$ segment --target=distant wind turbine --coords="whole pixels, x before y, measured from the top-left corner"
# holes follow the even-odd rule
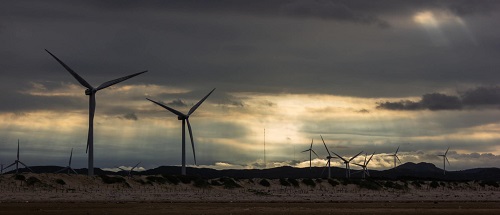
[[[388,155],[386,156],[392,156],[394,159],[394,169],[397,165],[396,161],[399,161],[400,164],[401,162],[399,158],[397,155],[398,151],[400,147],[399,145],[398,147],[394,154]]]
[[[373,153],[367,161],[367,154],[365,154],[365,159],[363,164],[359,164],[353,163],[355,165],[362,167],[362,178],[365,179],[366,175],[370,176],[370,175],[368,171],[367,166],[371,160],[375,153],[374,151]]]
[[[302,151],[302,153],[305,152],[309,151],[310,157],[310,170],[312,170],[312,153],[314,153],[319,159],[319,157],[316,152],[312,149],[313,142],[313,138],[309,149]]]
[[[148,71],[141,72],[130,75],[120,78],[105,82],[100,85],[96,88],[92,87],[90,84],[54,55],[46,49],[44,50],[47,52],[67,70],[82,86],[86,87],[85,94],[89,96],[89,125],[87,145],[86,149],[86,153],[88,153],[88,175],[92,177],[94,173],[93,154],[93,126],[94,116],[96,105],[95,95],[97,91],[98,91],[116,84]]]
[[[132,174],[133,170],[142,162],[137,163],[134,167],[133,167],[129,170],[124,169],[120,167],[116,167],[119,169],[123,171],[126,171],[127,172],[127,176],[130,177],[132,177]]]
[[[446,172],[446,165],[445,161],[448,162],[449,166],[450,164],[447,157],[447,153],[450,147],[448,147],[448,148],[444,154],[440,155],[437,156],[443,157],[443,173],[445,176]]]
[[[78,174],[71,166],[72,161],[72,157],[73,147],[71,150],[69,161],[68,166],[67,166],[64,168],[54,173],[57,173],[67,170],[67,173],[70,174],[70,170],[71,171],[76,174]]]
[[[360,152],[348,160],[342,157],[334,152],[331,153],[333,153],[344,162],[346,171],[346,178],[350,178],[351,173],[350,172],[350,167],[349,163],[355,158],[360,155],[363,151]]]
[[[195,165],[196,165],[196,160],[194,143],[192,131],[191,126],[189,122],[189,118],[191,114],[193,114],[198,107],[206,100],[215,89],[215,88],[211,91],[203,98],[196,104],[191,108],[187,114],[184,114],[176,110],[156,101],[146,98],[148,100],[160,106],[177,115],[178,116],[178,120],[182,120],[182,166],[181,173],[182,175],[186,175],[186,168],[185,149],[185,127],[186,121],[188,126],[190,138],[192,146],[193,153]]]
[[[325,158],[328,160],[326,165],[328,166],[328,178],[331,178],[331,159],[334,158],[338,158],[336,157],[332,157],[329,150],[328,149],[325,142],[324,141],[323,137],[320,135],[321,138],[323,143],[324,143],[325,148],[328,154],[329,155]],[[323,175],[323,174],[324,173],[320,174]]]
[[[4,168],[6,169],[14,165],[15,163],[16,167],[16,174],[18,174],[19,170],[18,165],[20,164],[22,165],[32,172],[35,172],[25,164],[19,160],[19,138],[18,140],[17,157],[18,158],[14,161],[15,162]]]

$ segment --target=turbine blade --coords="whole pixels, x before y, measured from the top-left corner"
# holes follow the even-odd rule
[[[120,167],[116,167],[119,169],[123,171],[128,171]]]
[[[70,155],[69,164],[68,166],[71,166],[72,156],[73,149],[72,147]]]
[[[78,174],[75,170],[70,167],[70,170],[74,172],[76,174]]]
[[[320,157],[318,155],[318,153],[317,155],[315,151],[311,149],[311,153],[312,151],[319,159]]]
[[[447,157],[445,156],[446,161],[448,162],[448,163],[450,167],[451,165]]]
[[[302,153],[305,152],[309,151],[311,149],[306,150],[302,151]]]
[[[61,64],[76,80],[83,86],[87,88],[92,89],[93,87],[80,76],[75,72],[68,66],[59,59],[54,55],[46,49],[44,50],[47,52]]]
[[[68,167],[66,167],[62,169],[55,172],[53,173],[59,173],[63,171],[68,169]]]
[[[19,147],[20,149],[19,144],[19,140],[18,138],[18,142],[17,155],[17,160],[19,160]]]
[[[352,164],[362,167],[363,167],[365,166],[360,164],[354,163]]]
[[[144,73],[148,71],[147,70],[145,71],[139,72],[134,74],[123,77],[109,81],[106,82],[102,84],[96,88],[97,91],[111,86],[124,81],[131,78]]]
[[[448,151],[450,147],[448,147],[444,155],[446,156]]]
[[[310,146],[310,149],[312,149],[313,142],[313,138]]]
[[[178,116],[182,117],[186,117],[187,116],[182,113],[178,111],[163,104],[156,101],[152,100],[148,98],[145,98],[148,100],[164,108],[177,115]]]
[[[363,151],[360,152],[350,159],[348,162],[352,161],[353,159],[360,155]]]
[[[195,151],[195,147],[193,137],[191,126],[189,120],[190,119],[186,119],[188,127],[190,137],[192,146],[193,153],[195,165],[197,165]]]
[[[400,163],[402,163],[398,156],[397,155],[395,156],[399,162]]]
[[[374,151],[373,153],[366,163],[365,165],[369,165],[368,164],[371,160],[375,153]]]
[[[331,157],[331,155],[326,145],[326,143],[325,143],[323,138],[321,134],[320,136],[321,138],[323,143],[324,143],[325,148],[329,156]]]
[[[19,161],[17,161],[25,167],[32,172],[35,172],[25,164],[23,162]]]
[[[396,155],[399,150],[400,146],[399,145],[395,153]]]
[[[329,161],[330,162],[329,160],[323,169],[320,176],[321,178],[323,175],[325,170],[328,166]]]
[[[12,166],[16,164],[16,162],[13,163],[8,166],[3,168],[3,169],[7,169]]]
[[[345,162],[349,162],[348,161],[344,159],[344,158],[332,151],[332,153],[334,153],[337,157],[341,159]]]
[[[132,169],[132,170],[136,168],[141,162],[140,162],[136,164]]]
[[[205,101],[216,88],[215,88],[211,91],[203,98],[189,110],[188,114],[187,114],[188,116],[195,112],[196,109]]]

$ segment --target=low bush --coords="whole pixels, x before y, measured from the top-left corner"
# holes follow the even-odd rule
[[[99,175],[99,176],[105,184],[106,184],[123,183],[127,181],[122,177],[120,176],[111,177],[106,175]]]
[[[439,183],[436,181],[432,181],[429,186],[432,188],[436,188],[439,187]]]
[[[25,181],[26,179],[24,175],[20,175],[16,174],[14,177],[15,180],[18,180]]]
[[[340,183],[335,180],[330,178],[329,180],[328,178],[328,183],[333,187],[334,187],[340,184]]]
[[[299,187],[299,182],[295,179],[291,178],[288,178],[287,181],[295,187]]]
[[[224,188],[229,189],[237,188],[241,188],[242,186],[236,183],[232,178],[224,177],[222,178],[220,178],[219,181],[223,183]]]
[[[163,175],[162,174],[163,178],[167,179],[168,183],[176,185],[180,183],[179,177],[178,179],[176,176],[164,174]]]
[[[285,186],[291,186],[291,185],[286,179],[282,178],[279,179],[280,185]]]
[[[26,181],[27,185],[31,186],[36,184],[37,183],[41,183],[41,181],[37,178],[33,176],[29,177]]]
[[[194,186],[200,188],[206,188],[210,187],[210,185],[207,180],[200,178],[196,178],[194,181]]]
[[[306,184],[308,186],[315,187],[316,185],[316,183],[314,182],[315,181],[309,178],[306,178],[302,180],[302,183]]]
[[[270,185],[271,185],[269,181],[265,179],[261,179],[263,180],[260,180],[259,184],[266,187],[270,187]]]
[[[169,180],[163,177],[155,176],[147,176],[146,179],[147,180],[153,183],[164,184],[169,182]]]
[[[60,179],[56,179],[55,182],[60,185],[65,185],[66,184],[64,180]]]
[[[375,190],[379,190],[383,187],[382,186],[374,181],[370,180],[361,180],[360,182],[359,180],[358,187],[366,189]]]
[[[485,187],[485,185],[492,186],[498,188],[499,186],[499,184],[495,181],[482,181],[478,184],[480,184],[480,186]]]

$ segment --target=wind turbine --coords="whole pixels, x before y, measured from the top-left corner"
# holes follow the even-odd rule
[[[189,118],[191,114],[193,114],[198,107],[202,104],[215,89],[215,88],[211,91],[203,98],[196,104],[191,108],[187,114],[184,114],[176,110],[156,101],[146,98],[148,100],[160,106],[177,115],[178,116],[178,120],[182,120],[182,166],[181,173],[182,175],[186,175],[186,168],[185,149],[185,127],[186,121],[188,126],[190,138],[192,146],[193,153],[195,165],[196,165],[196,160],[194,143],[192,131],[191,126],[189,122]]]
[[[119,169],[123,171],[125,171],[129,174],[127,174],[128,177],[132,177],[132,174],[133,170],[142,162],[137,163],[134,167],[133,166],[130,170],[126,170],[120,167],[116,167]]]
[[[86,153],[88,153],[88,175],[92,177],[94,173],[93,154],[93,126],[94,116],[96,105],[95,95],[97,91],[98,91],[116,84],[148,71],[141,72],[130,75],[120,78],[105,82],[100,85],[96,88],[92,87],[90,84],[54,55],[46,49],[44,50],[49,53],[56,60],[79,82],[82,86],[86,87],[85,94],[89,96],[89,125],[87,145],[86,149]]]
[[[370,175],[367,168],[368,163],[370,162],[375,153],[374,151],[373,153],[369,159],[367,161],[367,154],[365,154],[365,159],[363,164],[359,164],[353,163],[355,165],[362,167],[362,178],[365,179],[366,175],[370,176]]]
[[[328,171],[328,178],[331,178],[331,171],[330,167],[331,169],[330,163],[331,165],[331,159],[334,158],[338,158],[336,157],[331,156],[331,155],[326,145],[322,136],[321,134],[320,136],[321,138],[323,143],[324,143],[325,148],[328,154],[329,155],[325,158],[329,161],[327,161]],[[323,175],[323,174],[324,173],[320,174]]]
[[[16,174],[18,174],[19,170],[18,165],[20,164],[24,166],[29,170],[32,172],[35,172],[25,164],[19,160],[19,138],[18,140],[17,157],[17,158],[13,163],[6,167],[4,168],[6,169],[14,165],[15,163],[16,167]]]
[[[449,149],[449,146],[448,148],[444,154],[440,155],[437,156],[443,157],[443,173],[445,176],[446,172],[446,168],[445,161],[447,161],[449,165],[450,165],[450,164],[447,158],[447,153]]]
[[[331,153],[334,153],[337,157],[338,155],[338,158],[342,159],[345,165],[346,171],[346,178],[350,178],[350,167],[349,163],[355,158],[360,155],[363,151],[360,152],[348,160],[347,160],[334,152]]]
[[[398,151],[400,147],[399,145],[398,147],[394,154],[388,155],[386,156],[393,156],[394,158],[394,169],[397,165],[396,161],[399,161],[400,164],[401,162],[399,158],[397,155]]]
[[[313,138],[309,149],[302,151],[302,153],[305,152],[309,151],[310,157],[310,170],[312,170],[312,153],[314,153],[319,159],[319,157],[316,152],[312,149],[313,142]]]
[[[72,159],[72,155],[73,149],[72,147],[70,155],[69,162],[68,166],[67,166],[64,168],[54,173],[57,173],[67,170],[67,173],[70,174],[70,171],[74,172],[75,174],[79,174],[73,169],[72,169],[71,165]]]

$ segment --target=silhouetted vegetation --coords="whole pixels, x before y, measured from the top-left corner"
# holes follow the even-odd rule
[[[24,175],[16,175],[14,176],[15,180],[18,180],[25,181],[26,179]]]
[[[109,177],[111,176],[103,175],[99,175],[99,176],[105,184],[106,184],[123,183],[127,181],[122,177],[120,176]]]
[[[248,191],[254,193],[256,195],[263,196],[267,196],[272,195],[267,192],[265,192],[253,189],[248,189]]]
[[[241,188],[241,185],[237,184],[232,178],[224,177],[220,178],[219,181],[223,183],[224,188],[229,189],[237,188]]]
[[[60,179],[56,179],[55,182],[60,185],[65,185],[66,184],[64,180]]]
[[[433,181],[428,185],[432,188],[436,188],[439,187],[439,183],[437,181]]]
[[[210,185],[206,179],[201,178],[197,178],[195,179],[194,180],[194,184],[192,184],[196,187],[201,188],[209,188],[210,186]]]
[[[268,187],[271,185],[269,181],[265,179],[263,179],[259,181],[259,184],[263,186]]]
[[[291,186],[291,185],[286,179],[282,178],[279,179],[280,185],[285,186]]]
[[[198,178],[197,176],[187,175],[177,175],[176,177],[184,184],[190,184],[190,183]]]
[[[480,186],[485,187],[485,185],[492,186],[498,188],[499,186],[499,184],[495,181],[481,181],[479,184]]]
[[[162,174],[163,178],[167,179],[167,181],[168,183],[176,185],[180,183],[180,180],[176,177],[172,175],[163,174],[163,176]]]
[[[422,182],[417,180],[418,181],[412,181],[411,184],[412,185],[417,188],[423,187],[421,186],[425,183]]]
[[[299,182],[295,179],[291,178],[288,178],[287,181],[295,187],[299,187]]]
[[[302,184],[303,183],[309,186],[314,187],[316,186],[316,184],[313,180],[309,178],[306,178],[302,180]]]
[[[164,184],[169,182],[169,180],[163,177],[155,176],[147,176],[146,179],[147,180],[153,183]]]
[[[222,186],[223,184],[217,180],[211,180],[210,183],[210,185],[215,186]]]
[[[41,181],[37,178],[33,176],[29,177],[26,181],[26,182],[28,186],[32,186],[36,184],[37,183],[41,183]]]
[[[340,184],[340,183],[335,180],[330,178],[329,180],[328,178],[328,183],[333,187],[334,187]]]
[[[374,190],[378,190],[382,188],[382,186],[378,183],[374,181],[370,180],[360,180],[358,183],[358,187],[366,189]]]

